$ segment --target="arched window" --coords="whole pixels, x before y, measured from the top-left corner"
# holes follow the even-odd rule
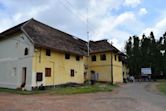
[[[28,48],[25,48],[24,53],[24,55],[28,55]]]

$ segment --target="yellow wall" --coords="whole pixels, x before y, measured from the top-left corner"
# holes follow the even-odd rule
[[[104,53],[100,53],[90,54],[92,55],[96,55],[96,61],[91,61],[91,55],[89,58],[89,63],[88,61],[89,67],[89,76],[88,76],[90,80],[90,71],[93,70],[97,73],[99,73],[99,81],[102,81],[111,82],[111,55],[112,53],[113,67],[113,78],[114,83],[121,82],[123,81],[122,68],[122,62],[118,60],[118,54],[116,58],[117,58],[116,62],[114,57],[116,56],[114,56],[115,54],[110,52],[106,52]],[[100,54],[106,54],[106,59],[105,61],[101,61],[100,58]]]
[[[116,61],[115,58],[115,54],[114,52],[112,58],[113,56],[113,71],[114,83],[123,82],[123,78],[122,65],[122,61],[119,61],[119,57],[116,53]]]
[[[70,59],[65,59],[65,55],[64,53],[54,52],[56,51],[51,51],[51,56],[46,56],[46,52],[45,49],[35,49],[35,52],[33,58],[33,74],[36,74],[36,72],[42,72],[43,74],[43,84],[46,85],[55,85],[62,84],[70,82],[83,83],[84,81],[84,68],[83,57],[80,57],[80,61],[76,61],[75,55],[70,55]],[[52,73],[51,77],[45,77],[45,68],[51,68]],[[70,76],[70,70],[73,69],[75,70],[75,76],[73,77]],[[34,77],[36,77],[35,75]]]
[[[88,69],[88,57],[86,56],[83,57],[84,67],[84,81],[89,80],[89,77],[90,79],[88,72],[89,74]]]
[[[110,53],[97,53],[93,55],[97,55],[96,56],[96,61],[92,61],[91,58],[91,56],[89,58],[89,74],[90,72],[90,71],[94,70],[95,72],[99,74],[99,79],[97,80],[102,81],[106,81],[110,82],[111,80],[111,57]],[[106,60],[105,61],[101,61],[100,58],[100,54],[106,54]],[[92,55],[94,54],[90,54]],[[89,76],[90,78],[90,75]]]
[[[35,52],[33,58],[33,74],[36,74],[36,72],[42,72],[43,74],[43,84],[46,85],[57,85],[66,83],[70,82],[83,83],[85,79],[91,79],[90,78],[90,71],[94,70],[95,72],[99,74],[99,81],[111,82],[111,55],[112,53],[113,67],[113,73],[114,83],[121,82],[123,81],[122,66],[122,62],[118,60],[118,56],[117,54],[117,59],[115,62],[114,53],[109,52],[101,53],[96,53],[96,61],[91,61],[91,55],[88,60],[87,57],[80,57],[80,61],[76,61],[75,55],[70,55],[70,59],[65,59],[65,55],[66,54],[53,51],[51,51],[51,56],[46,56],[46,54],[45,49],[35,49]],[[52,73],[51,77],[45,77],[45,68],[51,68]],[[100,58],[100,54],[106,54],[106,59],[105,61],[101,61]],[[73,77],[70,76],[70,70],[73,69],[75,70],[75,76]],[[89,67],[89,69],[84,68],[87,64]],[[83,77],[85,77],[84,75],[87,71],[87,75],[86,78]],[[34,84],[38,85],[38,81]],[[35,76],[34,76],[32,77],[37,77]],[[35,79],[34,79],[32,80],[37,80]]]

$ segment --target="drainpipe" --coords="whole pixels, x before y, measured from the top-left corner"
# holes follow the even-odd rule
[[[112,86],[114,82],[113,79],[113,53],[111,53],[111,82]]]

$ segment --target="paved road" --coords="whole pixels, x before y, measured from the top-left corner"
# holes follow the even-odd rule
[[[11,94],[0,93],[0,111],[166,111],[166,96],[160,95],[156,93],[153,93],[153,91],[149,91],[147,86],[148,86],[152,83],[133,83],[129,84],[126,84],[112,92],[104,93],[83,94],[79,95],[68,95],[64,96],[54,95],[50,95],[46,94],[42,95],[35,95],[25,96],[21,95]]]

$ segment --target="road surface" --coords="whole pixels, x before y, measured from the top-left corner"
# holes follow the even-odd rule
[[[150,90],[148,90],[150,85],[155,83],[146,82],[148,83],[131,83],[123,85],[112,92],[97,93],[89,94],[68,95],[65,96],[55,95],[41,94],[43,95],[20,95],[4,93],[0,93],[0,111],[166,111],[166,96],[162,95],[161,95]]]

